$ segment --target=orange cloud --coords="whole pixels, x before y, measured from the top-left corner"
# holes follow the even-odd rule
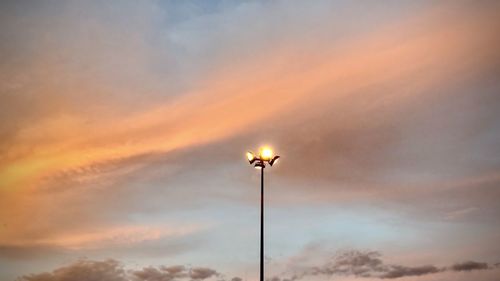
[[[150,226],[130,225],[125,226],[101,228],[86,232],[68,233],[60,233],[54,236],[48,237],[28,239],[21,239],[14,237],[4,241],[0,240],[0,244],[4,246],[32,247],[43,246],[58,247],[73,250],[94,249],[124,245],[130,245],[155,240],[180,237],[186,235],[191,234],[200,230],[205,226],[198,225],[183,225],[161,226]]]
[[[147,112],[125,116],[105,117],[100,121],[87,122],[98,118],[86,116],[61,115],[21,129],[7,155],[0,164],[0,182],[3,189],[15,189],[21,186],[36,186],[41,179],[58,171],[70,170],[95,164],[152,152],[164,152],[215,141],[235,135],[250,129],[264,120],[270,120],[298,108],[310,110],[326,101],[331,102],[349,99],[355,104],[374,95],[390,103],[416,98],[413,94],[423,92],[406,89],[396,96],[380,96],[379,92],[370,93],[363,90],[374,85],[408,79],[421,80],[419,88],[439,80],[452,78],[455,73],[481,61],[467,61],[466,55],[481,47],[491,35],[482,29],[485,25],[496,24],[489,19],[445,17],[439,14],[420,16],[431,23],[420,20],[408,21],[404,27],[388,28],[362,38],[354,39],[340,47],[323,46],[319,45],[294,47],[280,46],[211,76],[207,83],[199,86],[198,91],[185,95]],[[420,72],[425,69],[425,75]]]
[[[225,66],[194,86],[192,91],[168,100],[148,109],[134,110],[128,115],[97,112],[95,116],[78,114],[68,110],[20,128],[0,160],[0,205],[14,215],[1,214],[8,227],[1,230],[0,240],[8,241],[23,233],[20,239],[60,243],[69,247],[75,247],[100,240],[92,234],[48,240],[43,236],[56,232],[49,221],[26,223],[32,219],[33,211],[45,214],[54,210],[53,201],[35,192],[43,185],[57,185],[57,174],[71,174],[78,181],[93,183],[132,172],[141,166],[130,166],[128,170],[113,171],[113,164],[135,156],[159,152],[163,153],[222,140],[254,129],[264,122],[268,124],[300,112],[302,117],[321,110],[329,110],[328,106],[333,104],[347,112],[363,112],[374,115],[379,105],[393,106],[415,102],[427,98],[425,91],[443,80],[451,81],[471,69],[480,69],[484,61],[492,57],[496,51],[488,46],[495,29],[485,29],[484,26],[499,26],[495,17],[488,14],[466,14],[462,11],[449,14],[440,10],[418,15],[395,27],[387,26],[369,34],[350,39],[336,46],[328,42],[314,42],[292,45],[288,41],[277,44],[259,54],[237,62],[223,62]],[[84,220],[89,214],[72,210],[63,216]],[[96,87],[91,85],[86,88],[77,90],[85,94],[91,93]],[[112,167],[104,174],[100,168],[107,165]],[[470,58],[469,53],[481,53]],[[100,100],[89,94],[89,99]],[[69,191],[73,186],[62,186]],[[106,106],[113,107],[111,100]],[[64,95],[65,88],[58,94]],[[384,89],[392,89],[385,94]]]

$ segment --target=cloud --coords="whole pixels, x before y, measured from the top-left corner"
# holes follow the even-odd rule
[[[184,278],[188,277],[188,273],[184,266],[180,266],[166,267],[163,266],[159,268],[151,267],[142,268],[142,270],[131,271],[132,279],[138,281],[167,281],[171,280]]]
[[[166,266],[149,266],[138,270],[130,269],[125,269],[122,263],[113,259],[100,261],[81,259],[73,263],[56,269],[51,272],[25,275],[17,279],[17,281],[71,281],[78,280],[113,281],[160,281],[183,280],[195,280],[199,281],[216,277],[220,280],[226,280],[223,274],[213,268],[205,267],[190,267],[182,265]],[[331,260],[320,266],[297,267],[301,269],[290,270],[294,273],[286,277],[275,276],[265,279],[269,281],[293,281],[315,276],[353,276],[361,278],[393,279],[405,277],[426,275],[449,271],[470,271],[481,270],[490,268],[487,263],[483,263],[471,261],[455,264],[449,267],[437,267],[432,265],[416,266],[407,266],[392,264],[386,264],[381,258],[381,254],[374,251],[357,251],[353,250],[334,256]],[[242,281],[241,277],[232,277],[229,281]]]
[[[176,265],[178,266],[171,266],[167,267],[163,266],[161,268],[162,270],[167,272],[175,276],[176,275],[180,274],[185,271],[185,267],[181,265]]]
[[[392,265],[389,270],[385,273],[381,275],[381,278],[397,278],[409,276],[418,276],[423,275],[440,272],[441,270],[434,266],[430,265],[415,267],[408,267],[404,266]]]
[[[405,277],[426,275],[438,273],[446,271],[469,271],[487,269],[489,264],[470,261],[453,265],[449,268],[430,265],[409,266],[394,264],[388,264],[383,261],[379,252],[371,251],[364,252],[355,250],[342,253],[332,258],[326,263],[320,266],[313,266],[300,269],[297,272],[292,269],[293,274],[291,276],[282,278],[276,276],[268,280],[276,281],[283,280],[297,280],[305,278],[308,276],[352,276],[366,278],[393,279]]]
[[[196,280],[202,279],[201,280],[209,278],[213,276],[218,276],[218,275],[217,271],[214,270],[209,268],[201,267],[196,267],[189,270],[189,277]]]
[[[306,44],[301,48],[293,48],[283,42],[270,46],[258,54],[254,54],[228,71],[222,67],[210,75],[210,81],[204,83],[193,81],[193,90],[171,99],[150,98],[163,101],[151,104],[142,111],[127,112],[125,118],[93,108],[104,98],[99,93],[95,98],[90,93],[111,92],[104,99],[116,96],[127,83],[132,89],[150,79],[155,88],[167,93],[172,90],[159,81],[161,77],[153,71],[151,53],[163,57],[162,44],[145,45],[147,33],[161,33],[155,22],[141,21],[142,18],[161,18],[154,4],[142,5],[127,3],[124,16],[117,16],[107,9],[98,14],[92,12],[101,8],[94,5],[70,5],[63,18],[51,24],[85,25],[82,33],[69,33],[63,25],[62,31],[49,37],[49,47],[65,50],[71,63],[52,68],[47,75],[57,76],[59,80],[75,81],[76,85],[69,86],[52,83],[46,87],[64,97],[68,86],[79,91],[69,91],[79,101],[82,95],[93,111],[76,114],[74,110],[31,124],[24,125],[9,144],[9,157],[1,162],[9,168],[0,170],[4,186],[24,185],[66,169],[79,169],[95,164],[157,151],[169,152],[176,149],[204,144],[228,138],[255,127],[262,121],[297,110],[310,114],[308,107],[318,108],[336,103],[344,105],[355,96],[364,102],[353,102],[343,113],[355,112],[372,103],[375,111],[379,91],[399,86],[397,79],[409,79],[422,87],[461,71],[469,61],[457,60],[474,48],[482,48],[488,34],[478,33],[474,15],[457,21],[453,16],[445,18],[424,12],[422,17],[445,26],[437,30],[421,28],[418,22],[404,22],[405,31],[380,29],[356,39],[350,38],[342,49],[324,38],[326,45],[324,52],[315,52],[317,47]],[[83,61],[96,61],[97,68],[96,83],[85,82],[87,68],[71,60],[74,54]],[[419,93],[409,93],[399,96],[389,94],[384,98],[395,104],[404,103]],[[51,48],[52,55],[42,58],[42,64],[29,67],[47,69],[58,57]],[[138,21],[135,30],[122,30],[120,24],[128,17]],[[249,106],[254,100],[266,100],[267,106],[259,108],[259,115]],[[128,102],[134,104],[147,89],[138,88],[137,92],[125,91],[133,97]],[[89,23],[78,16],[80,8],[95,16]],[[439,68],[444,66],[446,71],[429,73],[423,76],[419,68]],[[60,42],[70,35],[77,47],[69,48]],[[117,39],[93,45],[92,36]],[[101,62],[101,55],[111,53],[111,61]],[[447,48],[450,40],[457,46],[452,53]],[[127,40],[128,36],[116,36],[116,32],[137,35]],[[260,66],[264,61],[267,68],[252,71],[254,67]],[[78,42],[91,49],[84,54]],[[36,151],[24,152],[35,142]],[[233,64],[233,60],[222,59],[221,64]],[[223,112],[232,118],[221,118],[218,112]],[[118,83],[113,72],[123,76]],[[111,19],[101,16],[107,13],[114,15]],[[115,65],[118,71],[110,70],[108,65]],[[52,15],[43,15],[41,21],[45,21]],[[463,40],[476,35],[478,40]],[[441,35],[442,31],[447,33],[446,42]],[[83,151],[87,152],[85,158],[79,157]],[[107,85],[108,80],[114,82],[112,87]],[[409,63],[397,63],[398,58]],[[67,69],[65,76],[57,75]],[[83,108],[79,104],[68,107]],[[486,16],[483,25],[489,22]],[[118,126],[116,118],[121,118]],[[368,95],[365,86],[370,88]],[[475,56],[471,61],[476,64]],[[127,104],[128,108],[136,108]]]
[[[388,181],[397,184],[426,176],[436,168],[461,170],[455,155],[480,154],[494,146],[477,145],[481,140],[455,142],[456,136],[477,136],[464,128],[467,119],[460,116],[482,119],[485,111],[468,105],[482,105],[479,95],[456,95],[452,82],[495,67],[496,61],[490,43],[491,33],[483,27],[497,24],[488,13],[480,10],[473,13],[461,5],[451,14],[444,8],[417,9],[410,20],[401,21],[394,30],[393,23],[377,20],[376,28],[367,24],[339,42],[330,38],[335,21],[320,5],[307,11],[308,19],[294,19],[289,22],[298,27],[304,22],[315,26],[320,35],[314,40],[301,40],[301,36],[310,36],[308,28],[298,34],[290,31],[258,52],[251,52],[236,62],[221,55],[204,81],[187,72],[191,87],[183,91],[172,89],[164,79],[177,81],[169,75],[180,69],[170,58],[178,55],[178,43],[187,50],[191,47],[239,51],[233,39],[249,43],[245,49],[254,50],[251,40],[268,42],[267,28],[252,30],[255,18],[263,18],[273,26],[283,9],[262,4],[241,5],[238,9],[164,28],[160,24],[164,11],[153,3],[143,5],[126,2],[118,14],[110,7],[74,2],[57,10],[46,7],[24,21],[14,18],[11,24],[2,25],[7,31],[30,30],[30,36],[4,41],[17,46],[40,46],[34,59],[23,64],[14,60],[8,71],[19,86],[4,90],[9,94],[3,106],[10,110],[4,120],[17,124],[14,132],[9,133],[0,162],[1,204],[16,214],[0,218],[10,223],[9,237],[20,237],[20,233],[46,235],[47,229],[55,229],[76,217],[86,219],[81,223],[91,225],[107,220],[102,214],[122,211],[120,207],[99,198],[112,197],[130,183],[123,179],[142,172],[156,158],[139,156],[157,153],[161,158],[175,151],[223,141],[257,131],[259,135],[276,139],[284,153],[295,156],[297,161],[289,161],[277,175],[296,180],[313,179],[330,182],[336,191],[345,182],[358,184],[345,190],[379,190],[366,188],[367,183]],[[234,36],[220,37],[241,32],[211,34],[218,40],[206,37],[203,31],[226,30],[231,22],[240,22],[242,15],[253,24],[238,26],[257,37]],[[74,204],[72,215],[55,208],[54,201],[74,202],[88,197],[85,204]],[[25,122],[17,109],[19,103],[36,114]],[[198,158],[200,170],[215,166],[214,159]],[[40,191],[66,192],[64,198],[57,196],[45,197]],[[91,189],[68,191],[80,187],[99,187],[113,185],[107,190]],[[158,41],[165,32],[178,41]],[[32,110],[31,100],[48,110]],[[157,62],[165,62],[166,73],[161,72]],[[52,31],[46,39],[43,34],[38,28]],[[251,106],[262,99],[267,106]],[[188,38],[202,40],[205,44],[195,44]],[[279,21],[279,31],[289,29]],[[466,166],[478,167],[471,161],[464,161]],[[34,221],[31,209],[39,210]],[[497,100],[492,98],[486,105],[495,105]],[[21,95],[24,101],[10,101]],[[288,7],[285,11],[292,14],[295,8]],[[353,13],[356,8],[342,7]],[[318,12],[324,17],[316,22]],[[142,88],[148,81],[152,88]],[[11,189],[24,192],[7,193]],[[457,112],[450,119],[448,112]],[[91,20],[81,15],[92,15]],[[470,55],[473,51],[483,55]]]
[[[140,270],[126,270],[121,262],[111,259],[100,261],[95,261],[83,259],[72,264],[58,268],[51,272],[47,272],[38,274],[25,275],[17,279],[19,281],[80,281],[88,280],[99,281],[158,281],[183,280],[203,280],[220,275],[216,270],[204,267],[196,267],[190,268],[180,265],[175,266],[145,267]]]
[[[439,272],[440,270],[434,266],[430,265],[411,267],[399,265],[387,265],[380,259],[381,254],[377,252],[368,252],[350,251],[335,257],[333,261],[319,268],[318,273],[325,275],[352,275],[360,277],[396,278],[408,276],[417,276]]]
[[[110,281],[128,281],[127,273],[119,262],[115,260],[110,259],[108,260],[102,261],[80,260],[70,265],[59,268],[49,273],[49,272],[37,274],[33,274],[20,277],[17,281],[60,281],[83,280]]]
[[[139,244],[144,242],[179,237],[193,233],[200,230],[201,226],[185,226],[180,225],[176,226],[131,226],[109,227],[104,229],[100,229],[87,233],[66,233],[55,237],[42,239],[14,240],[9,241],[13,245],[20,245],[25,247],[41,245],[50,246],[63,249],[73,249],[73,250],[90,248],[96,249],[104,247],[111,247],[119,245],[129,245]],[[0,241],[4,243],[7,245],[7,241]]]
[[[451,270],[456,271],[463,271],[480,270],[487,269],[489,268],[488,264],[483,262],[467,261],[468,262],[459,263],[455,264],[450,267]]]

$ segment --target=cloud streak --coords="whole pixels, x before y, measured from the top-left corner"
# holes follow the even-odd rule
[[[314,276],[352,276],[366,278],[392,279],[415,276],[420,276],[438,273],[448,271],[469,271],[490,269],[494,268],[486,263],[470,261],[462,263],[458,263],[448,267],[440,267],[433,265],[409,266],[394,264],[388,264],[383,261],[379,252],[370,251],[366,252],[358,251],[348,251],[335,256],[328,262],[320,266],[312,266],[292,271],[294,273],[289,277],[274,277],[270,280],[283,281],[287,280],[289,281],[298,280]]]
[[[17,281],[57,281],[83,280],[106,281],[159,281],[182,280],[195,280],[199,281],[209,279],[213,277],[219,277],[220,273],[210,268],[202,267],[187,267],[180,265],[174,266],[146,267],[140,270],[126,270],[121,262],[111,259],[100,261],[96,261],[83,259],[74,263],[54,270],[55,271],[36,274],[26,275],[17,279]]]
[[[491,268],[487,263],[471,261],[466,261],[468,262],[458,263],[453,265],[450,269],[454,271],[464,271],[481,270]]]
[[[130,226],[110,227],[102,229],[98,229],[87,233],[80,232],[76,233],[65,233],[55,237],[38,239],[34,238],[23,240],[10,239],[6,241],[0,241],[0,245],[4,247],[8,246],[13,247],[17,246],[32,247],[42,246],[58,248],[70,250],[97,249],[104,247],[115,247],[121,245],[129,245],[139,244],[144,242],[164,239],[168,238],[170,239],[179,237],[200,231],[201,226],[185,226],[178,225],[169,227],[137,226]]]

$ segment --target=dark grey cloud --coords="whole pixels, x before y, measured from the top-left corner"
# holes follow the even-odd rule
[[[351,251],[339,255],[323,266],[313,270],[310,272],[314,274],[331,275],[353,275],[359,277],[397,278],[408,276],[417,276],[439,272],[441,270],[436,267],[431,265],[417,266],[414,267],[410,266],[394,265],[386,264],[382,261],[380,253],[374,251],[370,252]]]
[[[489,267],[487,263],[481,262],[469,261],[468,261],[461,263],[457,263],[450,267],[451,270],[456,271],[464,271],[479,270],[488,269]]]
[[[162,270],[167,272],[175,276],[177,275],[181,276],[186,269],[185,266],[179,265],[175,266],[168,266],[170,267],[162,266],[161,268]]]
[[[202,267],[187,268],[181,265],[167,267],[165,266],[160,266],[159,268],[153,267],[146,267],[141,270],[134,271],[130,271],[132,276],[131,280],[138,281],[166,281],[183,279],[200,280],[204,280],[216,276],[221,275],[215,270],[210,268]]]
[[[131,273],[132,277],[131,279],[135,281],[168,281],[176,279],[186,278],[188,275],[184,266],[176,266],[172,267],[162,267],[158,268],[152,267],[146,267],[141,270],[133,271]]]
[[[390,268],[386,273],[381,276],[381,278],[396,278],[410,276],[418,276],[427,274],[436,273],[442,271],[442,269],[440,269],[434,266],[430,265],[421,266],[417,267],[409,267],[396,265],[392,265],[388,268]]]
[[[195,267],[189,268],[182,265],[153,267],[153,266],[145,267],[139,270],[126,270],[121,262],[111,259],[101,261],[97,261],[82,259],[72,264],[58,268],[51,272],[46,272],[38,274],[32,274],[23,276],[17,279],[17,281],[110,281],[164,281],[179,280],[183,279],[188,280],[204,280],[213,277],[217,277],[221,276],[216,270],[205,267]],[[231,281],[241,281],[241,278],[235,277]]]
[[[367,252],[353,250],[345,252],[331,258],[332,259],[320,266],[313,266],[297,271],[295,271],[291,274],[283,274],[288,276],[281,278],[277,275],[267,280],[272,281],[290,281],[302,279],[308,276],[351,276],[367,278],[393,279],[412,276],[419,276],[437,273],[447,271],[467,271],[489,269],[488,263],[470,261],[462,263],[458,263],[448,267],[440,267],[433,265],[427,265],[409,266],[394,264],[388,264],[383,261],[379,252],[373,251],[365,251]]]
[[[70,265],[59,268],[51,272],[47,272],[38,274],[34,274],[23,276],[17,279],[19,281],[81,281],[85,280],[90,281],[90,280],[97,281],[126,281],[130,280],[127,275],[127,273],[124,269],[121,263],[115,260],[110,259],[103,261],[80,260]]]
[[[189,277],[196,280],[201,280],[209,278],[213,276],[217,276],[218,275],[217,271],[214,270],[209,268],[203,267],[194,267],[196,268],[192,268],[189,272]]]

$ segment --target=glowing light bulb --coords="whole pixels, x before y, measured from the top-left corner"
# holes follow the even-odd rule
[[[272,149],[266,146],[266,147],[261,148],[260,153],[260,158],[264,160],[271,160],[272,156],[273,158],[273,153]]]

